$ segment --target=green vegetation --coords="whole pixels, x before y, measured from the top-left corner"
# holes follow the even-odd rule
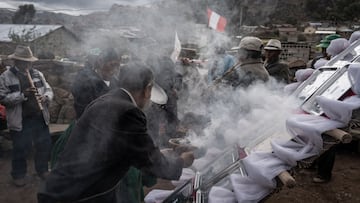
[[[330,0],[332,1],[326,0],[306,0],[305,7],[305,11],[309,17],[314,19],[315,20],[331,20],[336,22],[339,21],[354,21],[359,20],[360,1],[356,0]]]
[[[31,28],[27,30],[25,29],[23,29],[20,33],[13,31],[15,30],[10,29],[9,34],[8,32],[8,37],[14,42],[18,44],[22,44],[27,45],[33,40],[37,37],[35,30],[36,26],[35,25]]]
[[[33,4],[23,4],[25,5],[20,5],[12,18],[13,25],[14,24],[29,24],[31,23],[34,16],[36,12],[35,8]]]

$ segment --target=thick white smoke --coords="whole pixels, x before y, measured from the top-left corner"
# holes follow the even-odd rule
[[[187,107],[187,111],[191,111],[211,117],[211,124],[204,129],[205,136],[199,137],[190,134],[188,138],[195,146],[210,147],[217,147],[222,148],[233,145],[236,143],[242,147],[251,149],[271,136],[278,137],[288,137],[285,125],[285,121],[294,111],[299,105],[299,101],[292,97],[283,93],[280,85],[272,81],[273,82],[257,84],[252,86],[247,89],[237,89],[235,90],[231,87],[224,87],[216,89],[213,95],[209,98],[210,102],[201,104],[198,100],[202,98],[188,99]]]

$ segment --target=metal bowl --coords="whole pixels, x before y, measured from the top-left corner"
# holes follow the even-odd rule
[[[176,148],[174,147],[187,146],[191,146],[191,144],[189,143],[191,143],[188,139],[182,138],[171,138],[170,140],[169,138],[169,143],[172,147]]]

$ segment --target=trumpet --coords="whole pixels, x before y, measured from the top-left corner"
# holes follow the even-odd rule
[[[38,95],[38,91],[36,87],[35,86],[30,73],[29,70],[30,69],[26,69],[27,78],[28,78],[30,85],[30,87],[36,90],[35,94],[34,92],[36,100],[39,108],[42,112],[43,109],[43,106],[41,101],[37,95]]]

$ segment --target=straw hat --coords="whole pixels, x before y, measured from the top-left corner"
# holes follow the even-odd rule
[[[39,58],[34,57],[32,52],[30,48],[31,47],[20,45],[19,44],[16,48],[14,53],[8,56],[8,58],[16,60],[31,62],[39,60],[37,59]]]
[[[275,39],[270,39],[264,48],[264,50],[282,50],[281,42],[279,40]]]

